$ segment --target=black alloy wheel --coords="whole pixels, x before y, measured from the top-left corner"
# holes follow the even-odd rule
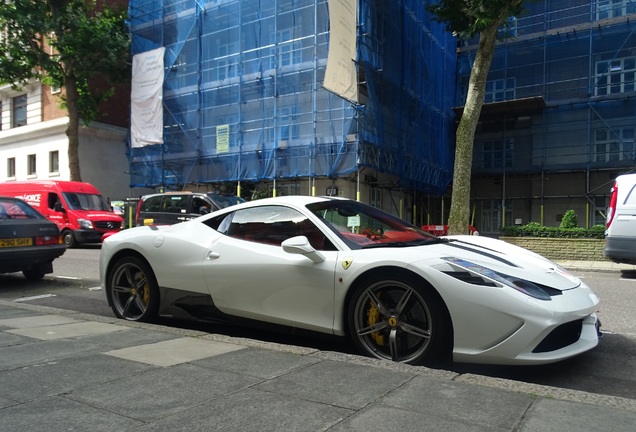
[[[153,321],[157,316],[159,304],[159,290],[154,274],[146,262],[136,257],[125,257],[117,261],[108,274],[106,288],[108,297],[113,311],[117,317],[132,321],[142,321],[146,322]]]
[[[348,309],[348,329],[355,345],[364,354],[372,357],[410,364],[418,364],[429,361],[436,361],[447,357],[449,348],[446,336],[449,326],[443,312],[445,309],[438,297],[429,292],[430,287],[423,287],[421,282],[412,277],[398,275],[386,279],[370,278],[357,285]]]

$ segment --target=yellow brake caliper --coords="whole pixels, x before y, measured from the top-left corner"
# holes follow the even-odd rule
[[[370,301],[370,307],[368,313],[368,325],[371,326],[377,323],[380,316],[380,313],[378,309],[372,301]],[[377,345],[382,346],[384,345],[384,336],[377,332],[372,332],[371,335]]]
[[[142,296],[143,302],[146,306],[147,305],[149,301],[149,287],[147,282],[146,282],[143,287],[143,294]]]

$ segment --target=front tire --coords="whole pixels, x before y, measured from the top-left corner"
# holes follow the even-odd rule
[[[369,277],[357,284],[348,308],[348,325],[349,333],[359,351],[371,357],[411,364],[420,364],[424,362],[444,361],[449,358],[451,349],[449,341],[450,325],[444,312],[446,310],[441,299],[418,279],[405,275],[397,275],[387,278]]]
[[[67,229],[62,232],[62,234],[63,240],[68,249],[69,248],[73,248],[77,246],[77,242],[74,235],[73,231]]]
[[[136,257],[125,257],[116,262],[109,272],[106,285],[107,295],[112,309],[117,317],[131,321],[137,321],[150,322],[157,318],[159,304],[159,291],[155,276],[148,264],[144,261]]]

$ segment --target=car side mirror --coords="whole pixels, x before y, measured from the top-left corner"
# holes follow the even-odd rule
[[[63,207],[61,202],[60,201],[56,201],[54,205],[54,210],[58,212],[60,212],[64,211],[64,207]]]
[[[325,261],[324,255],[314,249],[309,242],[306,236],[296,236],[286,240],[281,243],[281,245],[284,251],[291,254],[298,254],[303,255],[310,259],[315,263],[319,263]]]

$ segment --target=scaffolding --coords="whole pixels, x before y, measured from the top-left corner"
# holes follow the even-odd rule
[[[498,45],[489,74],[484,107],[475,140],[473,175],[473,193],[475,201],[501,201],[499,225],[514,223],[517,217],[525,222],[531,220],[549,225],[558,224],[558,215],[568,208],[575,208],[586,225],[601,223],[612,180],[616,174],[636,169],[634,139],[636,124],[636,5],[633,1],[604,1],[572,0],[565,2],[545,1],[528,3],[525,15],[510,19],[512,38]],[[458,58],[459,92],[456,106],[462,106],[476,46],[475,40],[462,44]]]
[[[452,178],[456,53],[456,40],[428,15],[422,0],[382,1],[361,0],[348,2],[358,4],[357,47],[358,101],[347,100],[323,87],[330,39],[329,0],[131,0],[129,4],[133,55],[165,46],[165,74],[163,87],[164,143],[130,149],[131,187],[178,188],[193,184],[249,181],[253,182],[323,178],[336,179],[365,169],[394,176],[399,187],[414,191],[439,195],[445,191]]]

